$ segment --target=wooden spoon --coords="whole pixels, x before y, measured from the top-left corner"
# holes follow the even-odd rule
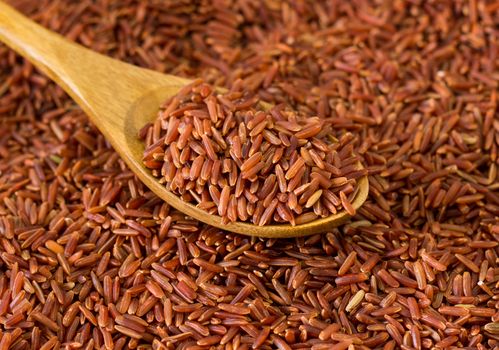
[[[31,62],[59,85],[76,101],[140,180],[157,195],[180,211],[200,221],[225,230],[253,236],[281,238],[303,236],[326,231],[347,221],[350,216],[344,211],[300,225],[276,225],[260,226],[239,222],[223,224],[220,216],[212,215],[194,205],[185,202],[161,185],[142,164],[143,144],[137,137],[139,129],[156,117],[159,105],[190,81],[183,78],[164,74],[125,63],[97,53],[67,40],[61,36],[42,27],[0,1],[0,40]],[[359,208],[367,197],[369,188],[367,175],[358,180],[359,190],[352,204],[355,209]]]

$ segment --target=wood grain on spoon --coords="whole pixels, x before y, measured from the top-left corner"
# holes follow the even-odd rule
[[[64,89],[80,106],[113,146],[130,168],[148,188],[172,206],[193,218],[222,229],[252,236],[281,238],[303,236],[326,231],[347,221],[351,216],[344,210],[336,214],[299,225],[277,225],[259,226],[238,222],[223,224],[219,216],[211,215],[192,204],[186,203],[159,183],[142,164],[144,145],[137,138],[138,132],[142,126],[155,118],[158,108],[164,100],[177,93],[190,80],[165,74],[131,65],[94,52],[70,41],[38,25],[4,3],[0,1],[0,40],[27,59]],[[369,188],[367,175],[358,180],[359,191],[351,204],[357,210],[366,200]]]

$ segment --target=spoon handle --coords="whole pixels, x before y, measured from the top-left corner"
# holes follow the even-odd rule
[[[0,0],[0,40],[24,57],[58,84],[84,109],[91,118],[98,115],[119,114],[125,113],[129,103],[140,97],[141,90],[146,86],[137,86],[137,82],[126,79],[141,69],[96,53],[66,39],[60,35],[49,30],[39,25]],[[128,103],[109,103],[119,97],[120,101]],[[99,121],[94,121],[99,125]]]
[[[97,53],[66,39],[62,36],[39,25],[0,0],[0,40],[24,57],[58,84],[82,107],[96,125],[108,130],[115,128],[120,124],[131,104],[148,90],[167,85],[184,85],[186,81],[180,78],[145,69],[119,61]]]
[[[5,3],[0,0],[0,40],[32,63],[38,68],[54,80],[65,75],[63,67],[60,63],[61,58],[58,53],[65,52],[58,49],[62,46],[67,44],[63,38],[47,30],[29,19]]]

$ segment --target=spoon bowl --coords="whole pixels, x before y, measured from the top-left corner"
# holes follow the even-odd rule
[[[146,123],[154,120],[161,104],[169,97],[173,96],[191,80],[142,68],[99,54],[67,40],[61,36],[42,27],[0,1],[0,40],[28,60],[58,84],[76,101],[140,180],[151,190],[166,202],[187,215],[210,225],[229,231],[252,236],[282,238],[304,236],[329,230],[347,221],[351,217],[344,210],[330,216],[295,226],[286,224],[259,226],[248,223],[238,222],[224,224],[220,216],[212,215],[190,203],[185,202],[175,194],[167,190],[142,164],[144,145],[138,138],[138,132]],[[358,191],[351,205],[356,209],[360,208],[367,198],[369,187],[367,175],[358,180]]]

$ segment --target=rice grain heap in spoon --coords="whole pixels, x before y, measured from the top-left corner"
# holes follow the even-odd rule
[[[339,140],[331,136],[333,126],[329,120],[306,116],[278,105],[264,111],[256,97],[246,94],[241,83],[237,81],[231,90],[225,93],[219,93],[211,86],[200,80],[196,80],[164,103],[155,122],[147,125],[141,130],[139,137],[145,140],[144,164],[161,183],[185,201],[192,203],[214,215],[220,215],[225,222],[249,221],[257,225],[280,223],[301,224],[345,210],[352,216],[356,212],[351,203],[358,189],[357,179],[367,173],[359,167],[359,158],[353,155],[353,136],[347,132]]]

